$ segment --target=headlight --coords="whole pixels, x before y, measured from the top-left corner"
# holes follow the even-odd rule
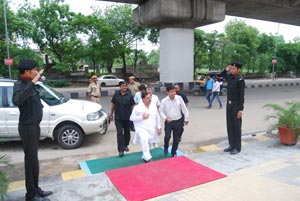
[[[98,111],[93,113],[88,114],[87,116],[87,120],[90,121],[94,121],[102,117],[103,116],[103,112],[102,114],[101,110]]]

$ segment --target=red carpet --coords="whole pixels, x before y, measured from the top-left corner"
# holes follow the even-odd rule
[[[227,176],[197,163],[183,156],[179,157],[171,158],[139,165],[107,171],[106,173],[110,179],[123,196],[129,201],[141,201],[187,188],[205,183],[225,177]]]

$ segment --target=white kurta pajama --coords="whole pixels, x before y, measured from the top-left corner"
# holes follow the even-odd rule
[[[129,120],[133,121],[135,128],[135,136],[133,142],[135,144],[140,143],[142,147],[143,154],[142,158],[147,161],[149,161],[152,157],[150,153],[150,151],[149,142],[153,142],[156,136],[157,136],[156,131],[161,128],[160,116],[159,115],[157,107],[153,104],[149,104],[149,108],[142,102],[139,103],[139,104],[134,107],[132,113]],[[149,118],[145,119],[143,119],[143,114],[149,114]]]

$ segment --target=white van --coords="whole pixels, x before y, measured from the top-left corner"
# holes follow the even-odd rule
[[[63,95],[41,82],[38,82],[35,86],[40,95],[43,106],[43,118],[40,124],[41,130],[41,139],[50,138],[57,141],[60,146],[65,149],[74,149],[81,146],[86,135],[89,135],[95,133],[105,134],[109,123],[108,114],[103,110],[101,105],[89,101],[69,99],[68,101]],[[14,80],[0,79],[0,141],[9,141],[20,140],[18,131],[19,111],[18,107],[13,104],[12,99]]]

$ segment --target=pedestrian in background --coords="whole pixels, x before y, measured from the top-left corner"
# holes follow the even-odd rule
[[[161,104],[159,109],[161,117],[164,120],[165,124],[164,129],[165,133],[164,142],[164,154],[168,156],[168,151],[169,143],[171,136],[172,133],[173,135],[173,141],[171,153],[172,157],[177,156],[177,151],[184,123],[186,126],[189,122],[188,119],[189,113],[185,104],[182,98],[178,95],[176,95],[176,91],[174,86],[169,86],[168,85],[167,90],[168,95],[161,101]],[[183,114],[184,118],[181,118]]]
[[[96,75],[93,75],[90,80],[90,83],[88,87],[87,94],[88,92],[88,98],[89,96],[90,100],[96,103],[100,104],[101,90],[100,84],[98,83],[98,79]]]
[[[244,98],[245,82],[243,78],[240,74],[241,69],[242,65],[240,62],[235,62],[225,68],[221,74],[221,76],[227,80],[228,84],[227,102],[226,109],[227,135],[228,134],[229,147],[223,150],[226,152],[230,152],[230,154],[238,154],[241,150],[241,134],[242,118],[244,106]]]
[[[212,104],[215,98],[217,98],[219,105],[219,109],[223,108],[222,107],[222,102],[219,95],[220,93],[221,84],[220,83],[218,80],[218,77],[215,75],[213,79],[214,79],[213,87],[212,92],[212,96],[211,101],[209,105],[210,109],[212,106]]]
[[[40,123],[42,119],[43,115],[43,106],[40,99],[39,92],[35,88],[35,84],[40,78],[44,70],[45,69],[37,70],[37,63],[33,60],[30,59],[20,60],[18,67],[20,73],[20,77],[14,85],[13,92],[13,103],[18,107],[20,112],[18,129],[19,133],[22,143],[23,150],[25,155],[24,159],[25,173],[26,201],[50,201],[47,197],[53,193],[50,191],[44,191],[38,186],[39,180],[39,166],[38,151],[40,135]]]
[[[146,86],[142,84],[138,87],[138,91],[134,96],[134,100],[137,105],[140,101],[142,101],[142,93],[145,93],[146,91]]]
[[[211,79],[210,75],[207,74],[206,77],[205,87],[206,89],[206,98],[208,102],[208,104],[207,108],[210,109],[211,107],[210,102],[211,104],[211,100],[210,100],[212,92],[213,84],[214,81]]]
[[[161,125],[159,113],[156,106],[152,104],[151,103],[151,94],[150,94],[146,92],[141,94],[142,100],[139,104],[134,107],[132,113],[130,117],[130,120],[134,122],[135,130],[135,137],[133,141],[134,144],[140,143],[141,144],[143,153],[142,158],[146,164],[147,163],[150,162],[152,158],[150,151],[150,147],[149,144],[154,137],[161,134]]]
[[[149,95],[150,93],[151,98],[151,102],[150,104],[155,106],[157,109],[159,113],[159,111],[160,101],[157,95],[153,94],[153,91],[151,87],[149,86],[147,86],[146,91]],[[157,148],[158,146],[159,141],[160,143],[159,134],[157,133],[152,137],[154,138],[150,138],[149,143],[153,145],[154,148]]]
[[[126,82],[122,81],[120,84],[120,90],[116,91],[111,101],[112,105],[111,107],[110,118],[111,121],[115,120],[115,124],[117,131],[117,140],[119,156],[122,157],[124,156],[124,151],[129,151],[128,144],[129,146],[130,138],[130,130],[132,123],[130,120],[130,116],[132,112],[132,109],[135,104],[132,94],[128,91],[128,87]]]
[[[130,76],[129,79],[128,89],[130,90],[133,96],[135,96],[136,92],[138,92],[138,88],[140,85],[140,83],[135,81],[135,77],[134,76]]]

